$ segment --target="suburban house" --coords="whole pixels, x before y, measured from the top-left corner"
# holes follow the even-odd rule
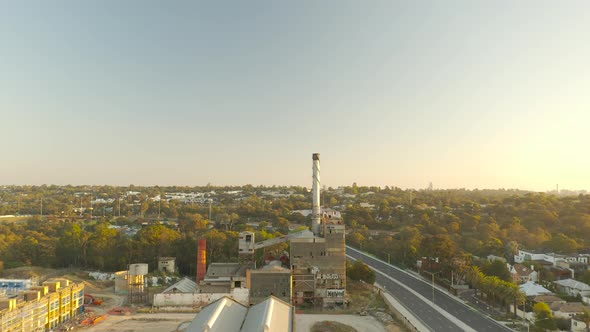
[[[570,302],[566,303],[555,303],[551,305],[551,309],[555,317],[562,318],[571,318],[578,314],[582,314],[584,312],[584,308],[586,308],[582,303],[578,302]]]
[[[522,264],[517,263],[513,265],[510,269],[510,273],[512,277],[514,283],[519,284],[525,283],[530,281],[534,282],[538,282],[538,272],[534,270],[533,266],[528,267]]]
[[[568,302],[554,295],[540,295],[535,297],[534,296],[533,301],[536,303],[543,302],[551,306],[554,304],[564,304]]]
[[[569,279],[574,277],[574,270],[570,267],[575,263],[570,263],[563,261],[558,261],[555,266],[553,266],[548,269],[554,277],[556,281],[557,280]]]
[[[551,291],[543,287],[542,286],[531,281],[529,281],[519,286],[520,289],[527,297],[532,296],[546,295],[553,294]]]
[[[515,263],[522,263],[526,261],[543,261],[552,263],[554,265],[560,261],[571,263],[584,264],[589,264],[590,260],[590,254],[581,254],[577,253],[568,255],[553,253],[546,253],[546,252],[537,250],[533,251],[523,250],[519,250],[517,255],[514,256]]]
[[[514,256],[515,263],[523,263],[527,261],[543,261],[548,262],[555,265],[555,254],[551,253],[546,253],[537,250],[535,251],[519,250],[517,255]]]
[[[581,295],[579,296],[585,297],[590,296],[590,286],[582,282],[577,281],[573,279],[566,279],[564,280],[559,280],[555,282],[557,289],[562,292],[570,296],[576,296]]]

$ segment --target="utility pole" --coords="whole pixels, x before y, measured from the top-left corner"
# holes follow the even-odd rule
[[[434,305],[434,273],[432,273],[432,302]]]
[[[211,213],[212,203],[212,199],[209,199],[209,222],[211,222]]]
[[[120,198],[119,196],[117,200],[118,202],[118,217],[122,216],[121,215],[121,207],[120,202]]]
[[[431,274],[432,278],[432,302],[434,305],[434,297],[435,293],[434,282],[434,278],[435,274],[437,274],[441,272],[442,271],[437,272],[433,272],[423,271],[423,272]]]
[[[42,218],[43,214],[43,200],[41,197],[40,202],[40,215]]]

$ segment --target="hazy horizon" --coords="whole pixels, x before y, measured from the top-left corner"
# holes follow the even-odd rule
[[[420,189],[433,183],[434,188],[508,188],[548,192],[555,189],[590,190],[590,154],[585,152],[590,114],[590,58],[588,2],[506,1],[483,3],[466,1],[405,3],[386,1],[304,1],[292,3],[267,1],[198,3],[183,1],[165,4],[155,1],[104,1],[97,3],[73,1],[6,3],[0,13],[0,38],[3,42],[0,58],[0,156],[0,184],[34,185],[90,183],[116,185],[288,185],[311,186],[311,153],[321,153],[322,184],[333,187],[356,184]]]
[[[241,187],[249,185],[256,187],[262,186],[268,188],[273,187],[301,187],[311,189],[312,185],[311,182],[307,185],[303,184],[269,184],[269,185],[250,183],[238,184],[217,184],[213,183],[199,184],[138,184],[134,183],[124,184],[74,184],[70,183],[66,184],[52,184],[48,183],[38,184],[0,184],[0,186],[33,186],[37,187],[44,186],[54,186],[91,187],[111,186],[112,187],[154,187],[205,187],[209,186],[214,187]],[[471,191],[480,190],[503,190],[510,191],[515,190],[519,191],[548,193],[557,191],[556,187],[543,190],[537,190],[522,188],[467,188],[463,187],[447,188],[439,188],[433,185],[433,191],[439,190],[443,191],[448,190],[467,190]],[[360,187],[379,187],[383,189],[387,186],[391,188],[399,188],[403,190],[427,190],[429,185],[421,187],[402,187],[394,185],[378,185],[376,184],[370,185],[355,183]],[[583,192],[587,191],[586,189],[566,188],[559,187],[559,193],[570,192]],[[340,187],[349,187],[354,184],[342,184],[330,185],[321,183],[321,187],[336,189]]]

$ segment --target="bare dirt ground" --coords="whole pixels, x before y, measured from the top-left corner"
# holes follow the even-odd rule
[[[108,318],[97,325],[85,328],[80,328],[80,330],[90,332],[165,332],[177,331],[177,326],[186,327],[190,321],[192,321],[196,315],[195,313],[155,313],[153,314],[134,314],[130,316],[109,316]]]
[[[296,332],[307,332],[311,331],[311,328],[315,323],[325,321],[335,321],[352,327],[358,331],[387,332],[384,326],[378,320],[371,316],[345,315],[335,315],[313,314],[297,314],[295,320]]]

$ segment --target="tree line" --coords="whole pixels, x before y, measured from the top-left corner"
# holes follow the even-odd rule
[[[102,269],[124,268],[126,263],[139,261],[154,262],[156,254],[180,257],[179,267],[188,274],[194,272],[194,258],[183,253],[196,253],[196,238],[210,237],[211,255],[219,260],[237,260],[237,233],[248,228],[263,232],[259,237],[287,233],[290,224],[310,225],[309,217],[291,211],[311,208],[311,195],[305,187],[228,186],[218,187],[208,185],[200,187],[8,186],[0,188],[0,214],[30,214],[37,215],[24,223],[0,223],[0,259],[6,267],[26,264],[60,266],[86,266]],[[590,247],[590,195],[559,196],[554,194],[507,190],[405,190],[395,187],[367,187],[354,185],[341,188],[325,188],[322,192],[322,206],[341,211],[348,230],[347,243],[371,252],[402,266],[414,266],[420,257],[436,257],[449,278],[459,265],[471,265],[471,256],[485,257],[490,254],[505,257],[510,261],[519,248],[534,249],[548,249],[561,253],[570,253]],[[211,202],[186,202],[166,199],[166,192],[198,192],[211,196]],[[135,236],[127,236],[109,225],[137,225],[155,221],[171,222],[170,224],[145,226]],[[90,199],[115,198],[110,204],[96,205],[91,217],[87,209],[83,213],[73,212],[80,206],[89,207]],[[269,190],[283,195],[268,196]],[[42,202],[44,218],[39,218]],[[123,197],[128,190],[136,194]],[[110,253],[100,259],[98,253]],[[247,224],[260,223],[258,227]]]

